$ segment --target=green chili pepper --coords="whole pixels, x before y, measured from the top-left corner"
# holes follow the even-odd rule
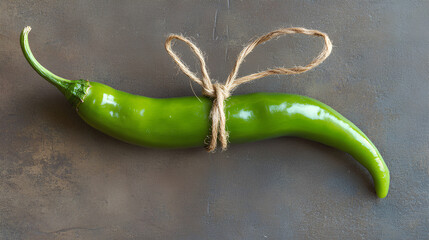
[[[113,137],[129,143],[150,147],[175,148],[203,146],[210,131],[210,123],[209,114],[212,102],[209,98],[182,97],[178,98],[158,99],[134,95],[116,90],[103,84],[84,80],[68,80],[57,76],[41,66],[33,56],[28,43],[28,34],[31,28],[27,27],[22,32],[20,41],[24,55],[32,67],[44,78],[59,89],[76,109],[79,116],[91,126]],[[244,95],[232,96],[225,101],[225,109],[227,120],[227,128],[230,132],[229,141],[235,143],[252,141],[283,136],[295,136],[315,141],[341,150],[350,154],[368,170],[372,176],[378,197],[383,198],[387,196],[390,180],[389,171],[378,150],[363,132],[351,122],[330,107],[316,100],[304,96],[276,93],[255,93]]]

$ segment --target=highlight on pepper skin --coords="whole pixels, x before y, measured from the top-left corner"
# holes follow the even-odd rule
[[[148,147],[167,148],[176,148],[204,146],[204,142],[210,131],[210,119],[209,115],[212,103],[210,99],[205,97],[184,97],[160,99],[134,95],[114,89],[104,84],[82,80],[68,80],[55,75],[38,63],[31,52],[28,42],[28,35],[30,28],[26,27],[21,34],[21,45],[24,56],[36,72],[61,91],[76,109],[79,116],[91,126],[113,137],[129,143]],[[360,129],[332,108],[312,98],[296,95],[277,93],[255,93],[251,94],[232,96],[225,101],[225,112],[228,117],[226,122],[230,135],[230,143],[239,143],[283,136],[295,136],[315,141],[341,150],[350,154],[369,171],[373,179],[376,193],[381,198],[387,197],[390,181],[389,171],[382,157],[376,147]]]

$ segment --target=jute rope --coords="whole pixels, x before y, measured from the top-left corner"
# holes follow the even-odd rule
[[[251,42],[242,50],[238,56],[234,66],[225,83],[221,84],[217,82],[213,83],[209,76],[202,51],[189,39],[181,35],[172,34],[166,39],[165,46],[168,53],[187,76],[202,87],[202,94],[213,99],[213,103],[210,114],[212,123],[211,128],[211,139],[207,149],[210,152],[215,151],[218,137],[221,144],[222,150],[226,150],[228,139],[228,133],[225,128],[226,120],[224,110],[224,102],[231,94],[233,90],[241,84],[255,80],[264,77],[277,74],[280,75],[299,74],[308,71],[322,63],[330,54],[332,50],[332,44],[327,34],[319,31],[302,28],[283,28],[268,33]],[[256,46],[279,36],[289,34],[294,34],[299,33],[309,35],[323,37],[324,41],[324,47],[321,53],[306,66],[298,66],[291,68],[283,68],[283,67],[271,69],[251,74],[243,77],[237,78],[238,71],[246,56],[251,53]],[[180,40],[186,43],[197,57],[200,63],[202,78],[196,76],[172,49],[172,41],[175,39]]]

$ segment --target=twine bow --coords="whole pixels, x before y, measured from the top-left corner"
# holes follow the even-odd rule
[[[282,75],[299,74],[308,71],[322,63],[330,54],[332,50],[332,44],[327,34],[319,31],[302,28],[283,28],[268,33],[251,42],[242,50],[238,56],[234,66],[225,83],[221,84],[217,82],[213,83],[209,76],[202,51],[189,39],[181,35],[172,34],[166,39],[165,46],[168,53],[173,59],[182,71],[192,80],[202,87],[202,94],[213,99],[213,104],[211,109],[210,116],[212,122],[211,129],[211,137],[210,142],[206,149],[210,152],[214,152],[216,148],[218,137],[221,144],[222,150],[226,150],[228,141],[228,133],[225,128],[226,124],[226,119],[224,111],[224,101],[230,96],[234,89],[241,84],[271,75]],[[246,56],[251,53],[256,46],[279,36],[289,34],[294,34],[297,33],[316,36],[324,38],[324,47],[321,53],[306,66],[298,66],[291,68],[275,68],[251,74],[243,77],[237,78],[238,71]],[[181,40],[187,44],[199,60],[202,78],[197,77],[195,73],[190,70],[186,65],[172,49],[172,42],[174,39]]]

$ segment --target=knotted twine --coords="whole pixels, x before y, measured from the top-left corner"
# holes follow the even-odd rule
[[[166,39],[165,46],[168,53],[173,59],[182,71],[192,80],[202,87],[202,94],[213,99],[213,102],[210,114],[211,122],[211,139],[206,149],[210,152],[215,152],[218,137],[221,144],[222,150],[226,150],[229,135],[225,128],[226,120],[224,109],[224,102],[239,85],[245,83],[271,75],[282,75],[299,74],[308,71],[322,63],[330,54],[332,50],[332,44],[327,34],[316,30],[301,28],[281,28],[261,36],[251,42],[242,50],[238,56],[234,66],[225,83],[221,85],[218,81],[213,83],[209,76],[202,51],[189,39],[181,35],[172,34]],[[294,34],[296,33],[323,37],[324,41],[324,47],[321,53],[316,57],[306,66],[298,66],[290,68],[279,67],[251,74],[243,77],[237,78],[238,71],[246,56],[251,53],[256,46],[279,36],[289,34]],[[173,39],[180,40],[187,44],[199,60],[202,78],[197,77],[171,48]]]

